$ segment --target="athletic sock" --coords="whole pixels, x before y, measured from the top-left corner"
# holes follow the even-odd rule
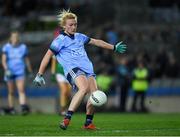
[[[30,110],[29,109],[28,105],[24,104],[22,106],[21,104],[21,109],[22,111],[26,110]]]
[[[9,107],[8,110],[9,112],[14,111],[15,111],[14,107]]]
[[[69,119],[70,120],[73,114],[73,111],[68,111],[65,116],[65,119]]]
[[[10,107],[6,110],[8,114],[14,115],[16,113],[14,107]]]
[[[87,126],[92,123],[93,117],[93,115],[86,115],[86,120],[84,125]]]

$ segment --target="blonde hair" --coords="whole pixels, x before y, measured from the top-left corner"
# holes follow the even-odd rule
[[[57,16],[59,23],[59,24],[63,29],[63,27],[65,24],[67,19],[75,19],[77,22],[77,18],[76,14],[72,13],[68,8],[68,10],[64,10],[60,11],[59,15]]]

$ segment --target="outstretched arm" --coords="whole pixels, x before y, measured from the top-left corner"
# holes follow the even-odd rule
[[[120,53],[124,53],[126,50],[126,45],[121,42],[120,42],[115,45],[110,44],[102,40],[96,39],[91,38],[89,44],[90,44],[100,47],[107,49],[114,50],[116,52]]]
[[[107,49],[113,50],[114,49],[114,45],[108,43],[102,40],[96,39],[91,38],[89,44],[90,44],[100,47]]]

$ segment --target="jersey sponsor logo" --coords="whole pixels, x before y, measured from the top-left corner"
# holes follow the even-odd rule
[[[9,53],[9,58],[14,59],[21,59],[23,55],[22,53],[24,53],[22,51],[18,50],[11,50]]]
[[[79,48],[73,49],[71,51],[71,55],[74,57],[81,57],[85,55],[85,51],[84,51],[83,47]]]

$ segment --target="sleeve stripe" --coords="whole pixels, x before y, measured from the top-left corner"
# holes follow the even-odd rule
[[[28,55],[29,54],[24,54],[24,57],[27,57]]]
[[[89,43],[90,39],[88,36],[84,43],[86,45]]]
[[[59,53],[57,52],[50,47],[48,48],[55,54],[53,55],[57,55]]]

